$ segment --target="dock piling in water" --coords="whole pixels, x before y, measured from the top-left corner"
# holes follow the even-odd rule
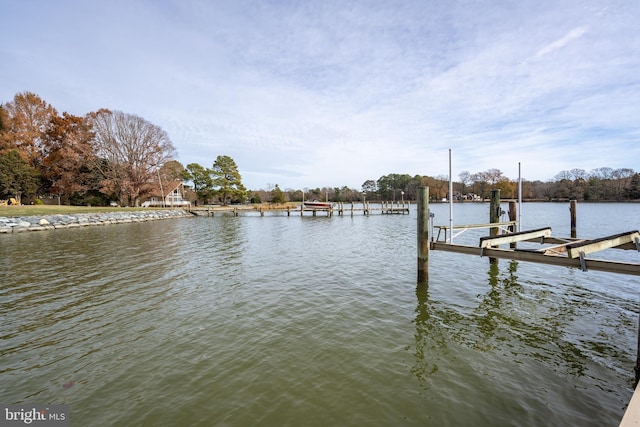
[[[570,200],[570,205],[571,227],[571,237],[576,239],[577,235],[577,200]]]
[[[509,221],[517,221],[517,208],[516,201],[509,201]],[[517,232],[516,231],[516,224],[509,226],[509,229],[511,233]],[[510,244],[511,249],[512,248],[517,248],[517,244],[518,243],[514,242]]]
[[[492,189],[490,195],[490,223],[499,223],[501,214],[500,195],[500,189]],[[490,230],[490,236],[494,236],[498,235],[499,231],[499,227],[491,227]],[[498,261],[498,258],[490,257],[490,263],[495,265]]]
[[[429,229],[428,225],[429,217],[429,187],[418,187],[418,205],[417,209],[418,213],[417,226],[417,230],[418,240],[417,245],[418,249],[417,260],[418,268],[417,279],[418,283],[424,283],[428,281],[429,271],[428,273],[429,249]]]

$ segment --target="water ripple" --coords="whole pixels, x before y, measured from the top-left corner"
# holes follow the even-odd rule
[[[293,425],[513,425],[603,425],[619,419],[631,393],[637,322],[637,282],[626,277],[556,268],[551,272],[537,265],[503,262],[491,268],[485,259],[440,252],[431,253],[430,285],[415,284],[415,216],[377,216],[365,217],[232,217],[199,218],[0,236],[0,271],[4,273],[0,291],[0,401],[11,403],[71,403],[73,422],[82,425]]]

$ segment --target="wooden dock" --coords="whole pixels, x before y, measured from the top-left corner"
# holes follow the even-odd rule
[[[640,264],[588,258],[587,255],[610,248],[640,251],[640,233],[636,230],[591,240],[571,238],[557,238],[551,236],[551,227],[533,230],[492,236],[480,237],[478,246],[452,244],[440,241],[430,241],[430,249],[471,255],[484,256],[497,259],[507,259],[540,263],[559,266],[578,268],[584,271],[592,270],[640,276]],[[517,243],[518,242],[529,242],[547,246],[543,246],[537,249],[499,248],[500,245]],[[488,228],[494,224],[487,224]]]
[[[229,215],[238,216],[242,214],[258,214],[261,216],[269,215],[270,216],[284,215],[291,216],[292,214],[302,216],[309,215],[314,216],[321,215],[330,217],[336,214],[340,216],[348,215],[353,216],[357,215],[384,214],[410,214],[410,202],[405,201],[401,203],[393,202],[372,203],[368,202],[355,204],[355,203],[334,202],[331,207],[306,207],[302,205],[269,205],[265,204],[255,205],[206,206],[200,207],[192,207],[188,210],[193,214],[199,216],[208,216],[213,217],[219,215]]]
[[[432,225],[433,217],[429,214],[428,203],[428,187],[422,187],[418,195],[418,282],[428,280],[428,259],[430,250],[436,250],[488,257],[492,263],[501,258],[560,266],[578,268],[584,271],[592,270],[640,276],[640,264],[591,258],[586,256],[608,249],[636,250],[640,253],[640,231],[634,230],[594,239],[560,238],[551,236],[551,227],[545,227],[532,230],[516,232],[516,221],[499,222],[500,203],[499,190],[492,190],[490,209],[490,223],[469,225]],[[490,230],[490,235],[480,238],[477,246],[454,244],[454,230],[461,230],[459,234],[469,229],[486,228]],[[540,243],[542,247],[535,249],[526,249],[518,248],[518,242]],[[515,203],[510,204],[509,218],[515,218]],[[575,203],[572,203],[572,226],[575,221]],[[433,238],[433,229],[438,229],[437,239]],[[444,241],[439,237],[444,230]],[[509,248],[501,248],[500,245],[509,245]]]

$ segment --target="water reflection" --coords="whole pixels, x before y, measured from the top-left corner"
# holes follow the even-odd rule
[[[429,297],[429,286],[428,282],[418,283],[416,289],[417,305],[415,311],[415,317],[413,321],[415,325],[415,349],[414,353],[415,363],[410,370],[417,378],[421,387],[425,389],[429,388],[428,383],[429,377],[439,371],[441,363],[449,352],[450,325],[461,325],[464,317],[454,310],[441,307]]]
[[[438,331],[432,318],[429,303],[428,283],[419,283],[416,289],[417,305],[415,312],[416,316],[414,321],[416,330],[415,335],[416,344],[414,353],[416,361],[415,365],[411,368],[411,372],[417,377],[420,382],[424,382],[428,376],[438,371],[438,366],[432,358],[432,354],[437,350],[443,350],[446,346],[445,338],[441,331]]]
[[[508,348],[515,359],[524,356],[552,364],[564,366],[571,375],[584,376],[586,358],[577,345],[567,339],[568,329],[574,317],[574,307],[570,304],[550,304],[548,299],[527,295],[527,290],[518,282],[516,261],[510,261],[506,276],[501,276],[497,265],[490,265],[488,274],[489,290],[482,298],[472,317],[476,322],[480,333],[475,347],[481,351],[491,351],[499,348],[504,349]]]
[[[545,283],[524,281],[518,277],[518,261],[511,261],[501,270],[499,264],[488,264],[486,292],[476,295],[474,306],[466,307],[430,298],[429,283],[419,283],[416,288],[415,329],[415,363],[410,369],[422,386],[426,385],[429,377],[439,371],[449,352],[455,353],[460,350],[452,347],[458,346],[478,352],[510,357],[518,363],[541,363],[556,371],[560,371],[577,378],[590,375],[594,360],[606,359],[615,364],[627,364],[626,368],[631,378],[633,366],[609,343],[622,327],[616,321],[622,318],[628,325],[627,314],[609,313],[615,307],[608,307],[602,296],[578,283],[563,283],[552,286]],[[432,286],[446,286],[443,282]]]
[[[16,396],[9,388],[0,393],[4,400],[19,403],[29,399],[56,401],[57,390],[65,384],[85,384],[92,375],[92,361],[101,351],[113,354],[120,352],[119,360],[112,358],[100,367],[112,368],[131,352],[132,343],[152,335],[156,323],[147,321],[154,310],[161,310],[170,300],[170,284],[178,273],[172,268],[180,235],[172,221],[121,225],[25,234],[13,240],[14,245],[0,247],[0,271],[12,271],[12,280],[0,283],[0,311],[3,315],[0,328],[0,357],[3,361],[0,373],[19,378],[24,388],[35,390],[31,395]],[[46,244],[46,256],[42,256],[41,247]]]

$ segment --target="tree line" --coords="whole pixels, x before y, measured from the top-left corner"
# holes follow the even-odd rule
[[[607,167],[600,167],[589,172],[578,168],[559,172],[552,180],[544,182],[539,180],[532,181],[522,180],[522,200],[539,201],[570,200],[589,201],[627,201],[640,199],[640,174],[629,168],[614,169]],[[448,199],[449,181],[447,176],[430,177],[417,175],[413,177],[405,174],[392,174],[383,176],[376,181],[368,180],[363,183],[363,191],[369,198],[376,197],[385,200],[398,200],[401,192],[405,198],[415,200],[418,186],[429,186],[430,197],[436,200]],[[485,171],[473,173],[466,171],[461,172],[453,183],[453,200],[487,200],[492,189],[499,189],[503,198],[518,198],[518,181],[508,178],[498,169],[490,169]]]
[[[588,172],[582,169],[572,169],[559,172],[550,182],[522,180],[522,199],[530,201],[560,201],[567,200],[590,201],[627,201],[640,200],[640,174],[629,168],[614,169],[606,167],[601,167]],[[448,200],[449,186],[448,176],[429,176],[401,174],[388,174],[376,180],[365,180],[360,191],[346,187],[320,188],[301,190],[281,190],[278,185],[271,189],[255,191],[249,194],[253,200],[275,202],[315,199],[322,200],[328,199],[337,202],[386,201],[417,200],[417,188],[428,185],[431,200]],[[479,201],[489,199],[491,189],[500,189],[502,198],[518,198],[518,181],[507,178],[498,168],[474,173],[466,171],[461,172],[452,184],[454,200]]]
[[[138,206],[141,200],[152,195],[158,195],[172,183],[196,178],[175,159],[176,151],[167,133],[158,126],[136,115],[103,109],[79,117],[66,112],[59,114],[54,107],[32,92],[17,93],[11,101],[0,105],[0,199],[14,198],[23,203],[41,203],[42,199],[53,198],[62,204],[85,205],[107,205],[114,202],[122,206]],[[209,172],[207,198],[227,200],[230,196],[245,198],[240,175],[234,161],[227,156],[218,156]]]
[[[59,203],[78,205],[105,205],[114,202],[124,206],[138,206],[141,200],[152,195],[159,195],[172,183],[185,181],[189,182],[187,198],[195,203],[228,203],[265,202],[278,203],[328,199],[335,202],[416,200],[419,186],[429,186],[431,198],[437,200],[448,199],[449,181],[447,176],[429,176],[401,174],[391,174],[365,181],[360,190],[343,187],[282,190],[278,184],[250,192],[244,187],[238,167],[231,157],[222,155],[217,157],[210,168],[193,162],[185,167],[175,159],[176,151],[167,133],[159,127],[136,115],[103,109],[80,116],[59,112],[33,92],[17,93],[11,101],[0,105],[0,199],[14,197],[24,203],[38,203],[44,198],[55,198]],[[602,167],[588,172],[582,169],[573,169],[559,172],[552,181],[522,181],[522,199],[546,201],[571,199],[593,201],[620,201],[640,199],[640,174],[629,168],[616,169]],[[503,198],[517,198],[518,182],[508,178],[498,168],[480,172],[461,172],[453,185],[454,200],[485,200],[492,189],[499,188]]]

